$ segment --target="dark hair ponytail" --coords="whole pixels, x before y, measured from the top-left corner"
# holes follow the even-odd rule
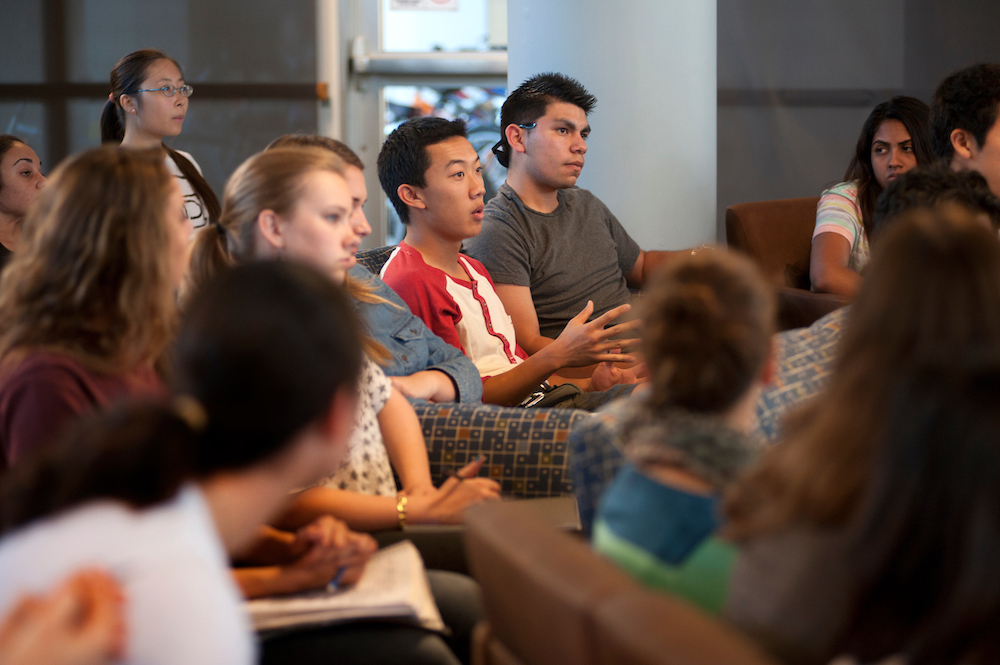
[[[182,72],[179,62],[157,49],[143,49],[131,53],[120,59],[113,68],[110,75],[110,96],[103,109],[100,122],[102,143],[112,142],[121,144],[125,135],[124,112],[121,106],[120,97],[124,94],[134,94],[140,87],[147,74],[148,66],[159,60],[168,60]],[[211,187],[194,165],[185,157],[165,144],[161,144],[167,153],[204,203],[209,220],[218,220],[221,208],[219,201]]]
[[[225,270],[192,299],[175,348],[176,400],[171,404],[133,403],[84,419],[55,444],[10,469],[0,480],[0,534],[27,523],[96,499],[120,500],[140,509],[170,499],[184,482],[253,466],[281,452],[299,431],[328,411],[337,392],[354,389],[361,366],[360,340],[352,308],[342,290],[315,269],[286,261],[265,261]]]
[[[191,161],[182,154],[165,144],[161,144],[166,152],[178,167],[181,172],[191,185],[194,192],[200,197],[206,208],[207,217],[210,222],[218,220],[221,212],[220,202],[209,184]]]
[[[116,98],[114,101],[110,99],[105,103],[100,119],[101,139],[101,143],[113,143],[120,144],[124,138],[124,126],[119,116],[120,103]]]
[[[194,457],[195,433],[178,414],[162,405],[150,403],[137,403],[120,406],[106,413],[89,415],[56,443],[12,468],[0,482],[0,534],[46,516],[88,501],[103,498],[123,499],[137,509],[153,505],[174,495],[185,479],[189,477]]]

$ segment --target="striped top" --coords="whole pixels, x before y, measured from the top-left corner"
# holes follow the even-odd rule
[[[868,240],[864,231],[861,211],[858,204],[858,188],[856,180],[841,183],[823,192],[817,207],[816,223],[813,235],[813,240],[822,233],[835,233],[847,239],[851,246],[851,250],[848,267],[856,272],[860,273],[868,262],[869,254]]]

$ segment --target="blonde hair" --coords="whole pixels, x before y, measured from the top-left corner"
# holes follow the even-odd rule
[[[0,359],[9,360],[13,350],[48,349],[66,353],[96,371],[122,372],[143,363],[160,361],[175,329],[176,308],[169,255],[165,250],[170,241],[166,208],[173,180],[166,168],[160,150],[131,150],[108,146],[87,151],[67,160],[55,170],[26,219],[19,248],[0,279]]]
[[[271,210],[280,217],[290,215],[302,196],[306,175],[315,171],[327,171],[344,178],[345,161],[332,152],[318,147],[291,146],[268,149],[252,156],[240,165],[230,178],[224,192],[222,210],[219,221],[200,232],[193,250],[185,292],[194,291],[212,275],[224,267],[257,259],[261,253],[257,243],[257,220],[262,210]],[[352,280],[348,277],[344,285],[350,297],[369,303],[381,302],[370,286]],[[362,341],[365,353],[376,362],[384,363],[391,358],[384,347],[365,335]]]

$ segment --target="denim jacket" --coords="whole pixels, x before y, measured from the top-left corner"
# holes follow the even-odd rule
[[[389,302],[373,304],[355,301],[355,308],[371,338],[383,345],[392,356],[392,363],[381,368],[388,376],[405,376],[420,371],[431,369],[442,371],[452,379],[456,387],[458,402],[482,402],[482,380],[476,367],[460,350],[447,343],[427,328],[423,321],[413,315],[399,296],[378,277],[360,264],[350,270],[351,279],[372,286],[375,294]]]

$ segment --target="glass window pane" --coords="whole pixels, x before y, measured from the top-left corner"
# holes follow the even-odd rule
[[[507,32],[506,0],[381,0],[382,22],[382,51],[388,52],[471,51],[483,51],[506,48]]]
[[[190,105],[182,135],[167,141],[172,147],[189,152],[200,165],[207,180],[221,200],[225,182],[240,163],[282,134],[299,132],[316,133],[318,125],[316,102],[309,100],[254,100],[201,100]]]
[[[74,99],[68,103],[69,139],[69,153],[73,154],[100,145],[100,130],[99,121],[106,100]]]
[[[286,133],[314,133],[318,130],[316,104],[311,101],[287,100],[200,100],[190,106],[181,136],[165,140],[173,147],[190,153],[200,165],[207,180],[221,200],[226,181],[239,164],[251,155],[261,150],[275,138]],[[90,100],[73,100],[70,105],[70,146],[74,153],[100,144],[99,117],[104,103]]]
[[[34,149],[42,163],[43,173],[48,174],[54,165],[49,155],[45,132],[46,115],[43,103],[29,102],[0,102],[0,133],[12,134],[23,140]]]
[[[0,25],[0,83],[37,83],[43,81],[44,73],[42,22],[42,2],[4,3]]]
[[[212,2],[162,2],[158,0],[66,0],[69,78],[75,82],[107,82],[112,67],[124,54],[143,48],[159,48],[180,62],[188,81],[256,83],[264,82],[309,83],[316,81],[316,47],[315,2],[276,3],[240,0],[216,0]]]
[[[480,155],[486,191],[485,200],[492,198],[506,178],[506,169],[498,163],[491,149],[500,137],[500,111],[507,94],[506,87],[461,86],[457,87],[406,86],[384,86],[383,91],[386,110],[384,132],[386,136],[408,119],[430,115],[451,120],[460,118],[466,121],[469,140]],[[387,244],[397,244],[406,233],[391,203],[387,200],[389,225]]]

